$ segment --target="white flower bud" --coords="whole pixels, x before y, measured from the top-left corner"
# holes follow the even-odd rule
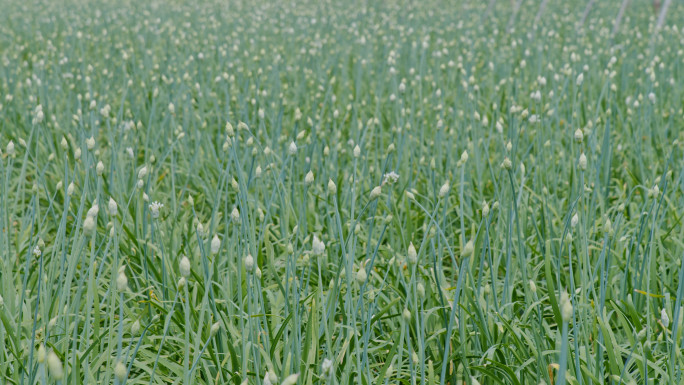
[[[474,247],[473,242],[474,241],[470,240],[468,241],[467,241],[462,251],[462,253],[463,257],[467,257],[472,255],[474,252]]]
[[[189,276],[191,272],[191,265],[189,260],[186,256],[182,256],[181,260],[179,263],[179,269],[181,276],[185,277],[189,277]]]
[[[512,163],[511,161],[507,156],[503,161],[501,165],[505,170],[511,170],[512,168]]]
[[[92,232],[95,228],[95,222],[92,216],[87,216],[83,223],[83,226],[84,232],[88,233]]]
[[[577,226],[579,222],[579,218],[577,213],[575,213],[571,219],[571,227],[573,227],[573,228]]]
[[[99,206],[96,204],[94,204],[87,212],[87,216],[90,217],[96,218],[99,212]]]
[[[439,191],[439,197],[442,198],[446,196],[448,194],[450,187],[449,181],[446,181],[441,187]]]
[[[578,165],[581,170],[586,170],[587,164],[587,158],[584,153],[581,153],[579,158]]]
[[[391,363],[386,372],[385,377],[388,378],[388,379],[392,377],[394,373],[394,369],[393,364],[392,365]]]
[[[661,322],[664,328],[668,329],[670,322],[670,320],[665,308],[664,307],[661,311]]]
[[[144,179],[147,174],[148,170],[146,166],[143,166],[138,172],[138,179]]]
[[[581,143],[583,140],[583,135],[584,137],[582,130],[578,128],[578,129],[575,130],[574,134],[574,138],[576,142]]]
[[[404,320],[409,321],[411,320],[411,313],[409,309],[405,307],[402,313],[402,318],[403,316]]]
[[[295,385],[300,374],[298,373],[290,375],[287,377],[285,379],[281,384],[282,385]]]
[[[645,340],[647,333],[647,326],[645,326],[638,332],[636,337],[639,342],[643,342]]]
[[[211,326],[210,330],[210,334],[212,337],[216,335],[220,329],[221,327],[221,326],[220,322],[216,322]]]
[[[375,199],[381,195],[382,191],[382,190],[381,186],[376,186],[371,190],[370,197],[369,199],[371,200]]]
[[[288,151],[289,155],[295,155],[297,152],[297,146],[295,142],[293,141],[289,144]]]
[[[6,146],[6,151],[9,156],[15,156],[15,145],[11,139]]]
[[[356,275],[356,279],[359,284],[364,284],[367,278],[367,274],[365,268],[364,269],[363,267],[359,269]]]
[[[461,156],[460,160],[462,164],[465,164],[467,162],[469,157],[468,154],[467,150],[464,150]]]
[[[611,218],[606,218],[604,226],[604,231],[608,234],[613,234],[612,223],[610,219]]]
[[[46,356],[46,352],[44,344],[41,343],[39,346],[37,354],[37,359],[38,363],[44,363]]]
[[[422,300],[425,296],[425,287],[423,283],[421,282],[420,281],[417,285],[417,293],[418,295]]]
[[[412,242],[411,241],[408,247],[407,255],[408,259],[411,264],[415,264],[417,261],[417,252]]]
[[[96,172],[98,176],[101,176],[103,174],[104,170],[104,166],[103,162],[99,161],[98,162],[96,166]]]
[[[572,318],[573,311],[573,307],[571,301],[567,292],[562,292],[560,300],[561,314],[563,322],[570,322]]]
[[[576,80],[576,84],[577,86],[581,86],[583,82],[584,78],[584,74],[582,73],[581,73],[577,76]]]
[[[211,242],[211,253],[213,254],[217,254],[219,251],[221,244],[221,242],[218,236],[216,235],[215,234]]]
[[[569,322],[572,320],[573,308],[572,304],[570,301],[566,301],[562,306],[561,312],[563,321],[565,322]]]
[[[73,194],[75,187],[74,183],[72,182],[68,185],[67,190],[67,195],[70,196]]]
[[[86,139],[86,144],[88,149],[91,150],[93,149],[95,145],[95,141],[94,137],[90,136],[92,137]]]
[[[62,380],[64,373],[63,367],[61,361],[54,351],[51,350],[47,355],[47,363],[49,375],[58,381]]]
[[[122,292],[126,290],[128,286],[128,281],[124,271],[120,271],[117,278],[116,282],[117,286],[117,290]]]
[[[234,207],[231,213],[231,218],[233,222],[239,222],[240,216],[240,215],[239,211],[237,207]]]
[[[278,378],[275,372],[272,369],[268,371],[268,377],[270,381],[274,384],[278,381]]]
[[[329,179],[328,186],[328,190],[329,194],[334,195],[336,194],[337,190],[337,188],[335,184],[332,180],[333,179]]]
[[[108,204],[108,210],[110,215],[112,216],[116,216],[118,211],[118,206],[116,202],[110,197]]]
[[[483,201],[482,208],[482,215],[483,217],[487,217],[489,214],[490,210],[489,203],[488,205],[487,201]]]
[[[114,371],[115,376],[120,383],[122,383],[127,377],[127,370],[123,363],[121,361],[117,362],[115,366]]]
[[[323,359],[321,367],[322,371],[322,376],[326,377],[331,374],[333,365],[333,361],[327,358]]]
[[[305,182],[308,186],[309,185],[314,182],[314,175],[311,170],[306,174],[305,178]]]
[[[360,156],[361,150],[359,146],[357,145],[356,145],[353,150],[353,155],[356,159],[357,158]]]
[[[312,250],[314,255],[322,255],[325,251],[325,244],[315,235],[313,236],[312,245]]]
[[[650,195],[652,195],[654,197],[658,197],[660,192],[659,187],[658,185],[654,185],[652,189],[650,191]]]
[[[253,272],[254,268],[255,262],[252,256],[248,254],[245,258],[244,260],[245,268],[247,272]]]
[[[132,335],[136,335],[139,333],[141,325],[140,326],[140,322],[137,318],[131,326],[131,333]]]

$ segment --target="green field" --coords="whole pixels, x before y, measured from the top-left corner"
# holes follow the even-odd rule
[[[684,384],[684,224],[684,5],[683,1],[505,0],[321,0],[166,0],[0,0],[0,384],[235,384],[420,384],[480,385],[491,384]]]

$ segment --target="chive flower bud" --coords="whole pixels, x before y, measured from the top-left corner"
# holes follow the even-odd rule
[[[64,373],[63,367],[61,361],[54,351],[51,350],[47,355],[47,361],[48,371],[51,377],[52,377],[56,380],[62,380]]]
[[[215,234],[211,242],[211,252],[212,254],[216,254],[219,252],[221,244],[221,242],[218,236],[216,235]]]
[[[118,211],[118,206],[116,202],[110,197],[108,204],[108,206],[109,214],[112,216],[116,216]]]
[[[119,382],[124,382],[127,376],[127,370],[123,363],[121,361],[117,362],[115,366],[114,371],[115,376]]]
[[[417,261],[417,252],[412,242],[409,243],[407,255],[408,259],[411,264],[415,264]]]
[[[179,263],[179,269],[181,276],[186,277],[190,276],[191,269],[191,265],[189,259],[185,256],[184,255]]]

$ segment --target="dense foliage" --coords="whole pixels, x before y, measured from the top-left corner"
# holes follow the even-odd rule
[[[677,384],[682,382],[682,321],[684,237],[684,103],[684,3],[673,1],[661,20],[650,1],[631,1],[622,13],[620,2],[574,1],[320,1],[0,0],[0,383],[229,384]]]

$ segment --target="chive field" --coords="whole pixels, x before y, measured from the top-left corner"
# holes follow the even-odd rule
[[[149,0],[0,0],[0,384],[236,384],[282,385],[307,384],[534,384],[681,384],[684,380],[684,265],[684,4],[680,1],[476,0],[320,0]]]

